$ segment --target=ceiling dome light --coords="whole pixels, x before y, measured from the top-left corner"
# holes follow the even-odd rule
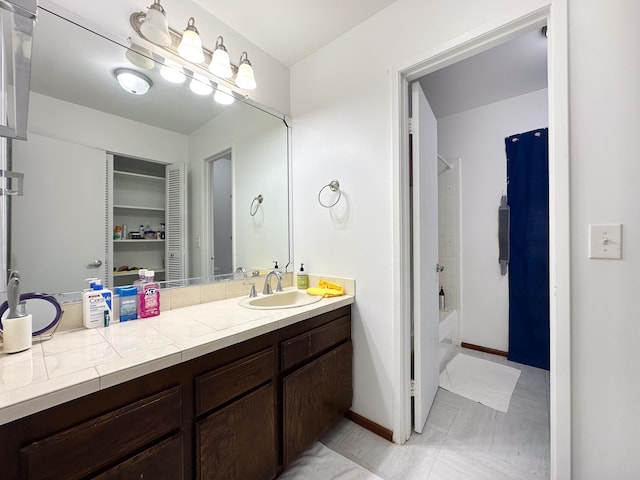
[[[151,59],[151,52],[138,44],[132,43],[131,47],[127,50],[125,55],[128,60],[134,65],[144,69],[150,70],[155,66],[155,62]]]
[[[168,23],[165,12],[161,5],[159,0],[154,0],[153,4],[149,6],[143,23],[140,27],[140,31],[144,37],[156,45],[165,46],[171,45],[171,37],[169,33]]]
[[[181,42],[178,48],[178,52],[182,58],[194,63],[202,63],[205,59],[202,47],[202,43],[198,31],[195,26],[195,22],[194,17],[189,18],[187,26],[183,33]]]
[[[234,103],[235,99],[230,89],[227,87],[219,84],[213,98],[218,103],[224,105],[229,105]]]
[[[193,78],[190,83],[190,90],[197,94],[204,96],[209,95],[213,92],[213,88],[209,80],[203,74],[195,73]]]
[[[183,69],[180,65],[175,62],[166,59],[166,63],[161,67],[160,72],[161,76],[166,80],[172,83],[181,84],[186,80],[186,76]]]
[[[248,58],[247,52],[243,52],[241,56],[238,70],[235,81],[236,85],[241,88],[247,90],[252,90],[256,88],[256,83],[252,66]]]
[[[128,92],[135,95],[143,95],[147,93],[152,85],[152,81],[144,75],[134,70],[122,68],[115,70],[114,74],[116,77],[121,87]]]
[[[216,43],[209,69],[210,72],[220,78],[231,78],[233,74],[231,69],[229,56],[223,42],[223,37],[219,36],[216,41]]]

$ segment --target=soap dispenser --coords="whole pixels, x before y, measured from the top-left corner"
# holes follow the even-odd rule
[[[300,289],[304,289],[306,290],[308,288],[309,284],[308,274],[304,271],[304,265],[302,262],[301,265],[299,272],[297,276],[297,288]]]

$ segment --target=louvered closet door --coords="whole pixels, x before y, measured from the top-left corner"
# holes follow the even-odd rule
[[[166,234],[165,238],[166,250],[165,264],[166,274],[166,281],[186,278],[186,266],[187,262],[186,243],[186,170],[184,164],[172,164],[166,166],[166,197],[167,201],[165,227]]]

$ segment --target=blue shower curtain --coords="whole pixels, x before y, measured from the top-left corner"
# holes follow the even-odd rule
[[[507,195],[511,213],[509,279],[509,341],[508,358],[513,361],[549,370],[549,224],[548,129],[544,128],[512,136],[505,139],[508,183]]]

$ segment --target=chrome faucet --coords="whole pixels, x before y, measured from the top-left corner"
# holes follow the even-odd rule
[[[282,273],[278,270],[274,270],[270,272],[266,275],[263,293],[265,295],[273,294],[273,292],[270,284],[272,276],[276,276],[277,280],[276,292],[281,292],[283,291],[281,283],[282,279]]]

